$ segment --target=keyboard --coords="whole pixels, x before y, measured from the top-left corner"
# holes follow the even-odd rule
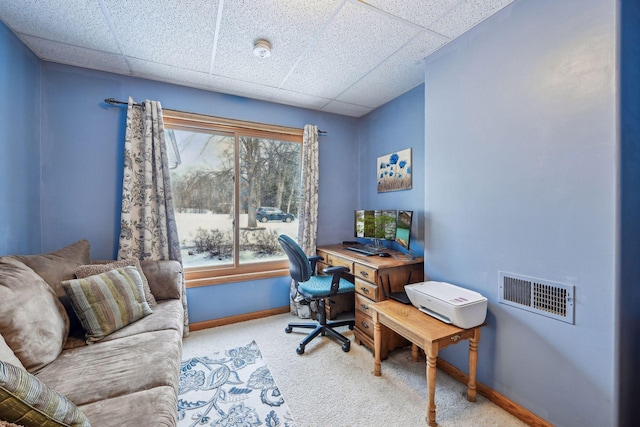
[[[367,256],[371,256],[376,255],[376,252],[373,252],[369,250],[364,249],[357,247],[346,247],[346,249],[354,252],[362,254]]]

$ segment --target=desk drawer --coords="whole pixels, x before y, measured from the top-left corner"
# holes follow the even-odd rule
[[[355,291],[359,294],[374,301],[378,301],[378,287],[375,285],[366,281],[360,279],[356,277],[354,282],[355,286]]]
[[[355,310],[355,324],[356,328],[362,332],[370,338],[373,339],[374,335],[374,323],[371,317],[367,315],[363,312],[359,310]]]
[[[355,306],[356,310],[359,310],[365,313],[366,315],[371,316],[371,311],[369,307],[369,306],[374,302],[369,299],[364,297],[356,292],[355,297]]]
[[[324,275],[326,274],[322,271],[325,269],[329,267],[330,267],[330,265],[322,261],[318,261],[316,265],[317,274],[320,275]]]
[[[355,263],[353,266],[353,273],[355,277],[365,280],[371,283],[377,283],[377,269],[373,268],[360,264]]]
[[[326,260],[327,263],[332,266],[341,266],[346,267],[348,268],[350,273],[353,273],[353,269],[354,263],[346,259],[338,257],[334,255],[330,254],[328,254]]]

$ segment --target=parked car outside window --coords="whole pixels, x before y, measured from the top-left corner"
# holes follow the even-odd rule
[[[286,213],[279,209],[274,207],[260,207],[256,209],[256,217],[258,221],[265,223],[271,220],[276,221],[280,221],[290,223],[295,219],[294,215],[290,213]]]

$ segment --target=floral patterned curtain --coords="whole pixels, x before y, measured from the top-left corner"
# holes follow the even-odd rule
[[[126,124],[124,167],[121,224],[118,259],[136,258],[142,260],[146,259],[159,260],[176,260],[182,262],[173,204],[161,106],[160,102],[145,100],[143,108],[136,107],[133,99],[129,96]],[[183,275],[182,294],[185,324],[184,335],[189,335],[189,329],[185,283]]]
[[[300,246],[307,255],[314,255],[316,251],[317,227],[318,205],[318,170],[319,166],[318,155],[318,128],[314,125],[305,125],[304,129],[303,140],[301,201],[299,213],[298,242]],[[309,317],[311,314],[308,309],[300,304],[301,298],[295,298],[291,303],[291,312],[301,317]],[[311,307],[311,312],[318,311]],[[294,290],[294,285],[292,282],[292,293]]]

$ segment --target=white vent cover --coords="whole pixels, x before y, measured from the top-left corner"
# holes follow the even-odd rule
[[[509,273],[499,272],[500,282],[499,302],[572,324],[574,323],[574,298],[575,286]]]

